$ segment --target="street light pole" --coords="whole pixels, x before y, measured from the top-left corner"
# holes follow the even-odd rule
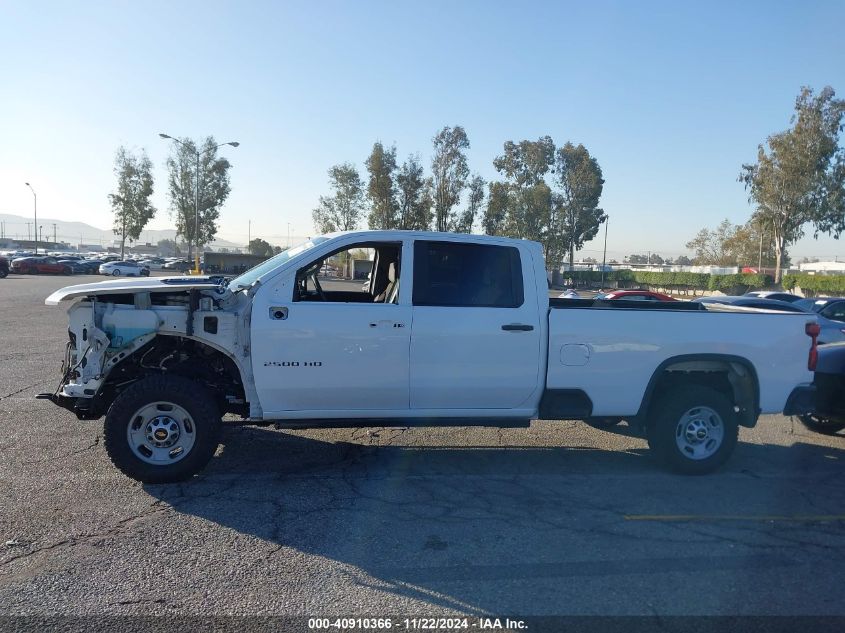
[[[605,222],[605,226],[604,245],[602,267],[601,284],[601,288],[604,288],[605,269],[606,263],[606,257],[607,235],[609,221],[609,217],[606,215]]]
[[[34,200],[34,227],[37,226],[37,197],[36,193],[30,183],[26,181],[25,185],[30,188],[33,194]],[[38,253],[38,241],[36,238],[35,251],[35,255],[39,254]]]
[[[199,251],[200,247],[199,234],[199,192],[200,170],[200,160],[202,155],[213,151],[223,146],[228,145],[237,148],[240,142],[225,142],[205,149],[200,153],[198,144],[194,144],[195,158],[195,224],[194,228],[195,236],[195,268],[194,273],[199,275],[200,269],[200,255]],[[185,142],[164,133],[159,133],[160,138],[172,140],[182,146],[188,148],[188,146]],[[190,250],[191,246],[189,241],[188,245]]]

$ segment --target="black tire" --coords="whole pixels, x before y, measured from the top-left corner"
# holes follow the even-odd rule
[[[8,275],[8,270],[7,270],[4,268],[0,268],[0,279],[6,278]]]
[[[120,276],[121,274],[120,270],[118,269],[114,269],[112,272],[112,276]]]
[[[216,451],[222,424],[221,417],[213,396],[206,388],[182,376],[150,376],[138,381],[117,397],[109,408],[104,424],[104,445],[113,464],[126,475],[141,482],[154,484],[178,482],[188,479],[203,469]],[[158,402],[171,403],[185,410],[190,416],[195,436],[193,445],[185,455],[174,463],[159,465],[149,463],[141,459],[131,447],[128,435],[132,419],[144,406]]]
[[[827,435],[834,435],[845,428],[845,421],[835,421],[829,418],[825,418],[812,414],[806,414],[797,416],[801,422],[808,430]]]
[[[615,417],[599,417],[597,418],[591,418],[586,420],[586,423],[591,426],[598,429],[609,429],[616,426],[622,422],[623,418]]]
[[[72,274],[73,272],[71,268],[69,267],[64,267],[62,271],[62,274],[66,276],[68,276]]]
[[[732,402],[720,392],[706,386],[681,384],[673,387],[672,392],[665,394],[651,406],[650,411],[647,433],[649,447],[661,462],[675,472],[694,475],[705,474],[715,470],[727,461],[735,448],[738,438],[738,425]],[[703,419],[702,425],[706,426],[715,422],[715,418],[700,411],[701,408],[708,408],[718,416],[722,431],[721,441],[714,445],[712,455],[700,458],[692,458],[692,452],[683,451],[678,442],[684,442],[681,425],[684,418],[688,416],[693,424]],[[710,440],[704,439],[705,446]]]

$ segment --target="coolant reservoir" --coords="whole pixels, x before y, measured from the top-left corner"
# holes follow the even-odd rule
[[[103,315],[102,322],[102,328],[107,334],[111,342],[110,347],[115,348],[123,347],[132,340],[145,334],[156,332],[158,325],[158,317],[153,310],[117,309],[112,304]]]

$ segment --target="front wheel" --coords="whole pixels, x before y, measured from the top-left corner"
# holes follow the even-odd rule
[[[120,274],[121,274],[119,269],[114,269],[112,273],[112,276],[120,276]]]
[[[200,385],[182,376],[150,376],[137,382],[118,396],[109,408],[104,424],[104,442],[106,450],[113,464],[127,476],[145,483],[170,483],[188,479],[205,467],[217,449],[221,424],[221,416],[211,393]]]
[[[812,414],[798,415],[798,417],[802,424],[808,429],[812,431],[827,435],[834,435],[845,428],[845,421],[838,421]]]
[[[674,471],[685,474],[703,474],[711,472],[726,462],[735,448],[738,438],[738,425],[731,401],[723,394],[711,388],[697,385],[678,385],[668,394],[659,399],[652,407],[647,433],[649,446],[658,459]]]

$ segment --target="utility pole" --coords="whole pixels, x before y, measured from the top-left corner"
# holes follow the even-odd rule
[[[57,238],[56,227],[57,227],[56,223],[54,223],[52,224],[54,231],[54,244],[57,248]]]
[[[606,260],[607,233],[608,230],[609,218],[610,217],[606,216],[605,221],[605,227],[604,244],[602,265],[601,286],[602,290],[604,287],[605,272]]]
[[[25,185],[32,191],[34,199],[34,220],[33,229],[35,233],[35,228],[37,224],[37,197],[36,193],[30,183],[26,181]],[[36,239],[35,250],[35,255],[38,255],[38,244]]]

